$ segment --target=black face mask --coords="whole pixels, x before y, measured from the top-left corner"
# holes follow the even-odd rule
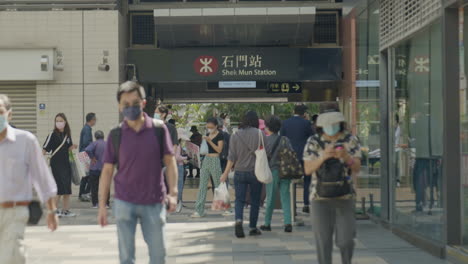
[[[136,106],[125,107],[122,112],[123,116],[128,119],[128,120],[133,121],[137,120],[140,115],[141,115],[142,111],[140,105],[136,105]]]

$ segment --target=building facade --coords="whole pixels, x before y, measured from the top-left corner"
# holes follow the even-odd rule
[[[0,85],[0,93],[11,95],[14,106],[13,125],[34,132],[40,141],[44,140],[54,127],[54,118],[57,113],[64,112],[68,118],[72,129],[72,136],[75,143],[79,142],[79,134],[87,112],[96,112],[98,119],[97,128],[107,132],[118,123],[118,112],[116,104],[115,94],[123,72],[126,37],[118,28],[125,28],[125,20],[115,1],[78,1],[74,4],[70,1],[51,1],[45,4],[19,4],[14,1],[1,1],[0,6]]]
[[[360,2],[351,15],[356,21],[357,41],[356,86],[364,87],[373,103],[379,106],[380,112],[374,114],[380,117],[377,123],[379,143],[380,161],[380,200],[374,217],[385,223],[398,235],[438,256],[466,263],[467,226],[468,220],[466,215],[468,203],[466,198],[467,188],[465,152],[466,146],[466,56],[464,52],[466,43],[465,1],[418,1],[377,1],[369,0]],[[358,105],[364,102],[358,94]]]

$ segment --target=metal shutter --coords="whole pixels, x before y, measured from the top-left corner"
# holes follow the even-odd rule
[[[393,45],[425,27],[441,16],[443,8],[442,7],[442,1],[438,0],[380,0],[380,50],[383,50]]]
[[[13,117],[11,123],[13,125],[20,129],[26,130],[36,135],[37,130],[37,126],[36,121],[37,117],[36,112],[36,84],[29,82],[25,83],[21,82],[7,83],[0,82],[0,94],[6,94],[10,99],[13,106]]]

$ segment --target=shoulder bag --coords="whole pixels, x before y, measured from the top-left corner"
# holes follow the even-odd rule
[[[50,154],[46,154],[46,160],[49,167],[50,167],[50,163],[53,156],[58,153],[59,150],[63,147],[66,142],[68,138],[69,137],[65,136],[63,141],[56,150],[55,150]],[[49,137],[52,137],[52,134],[50,134]]]
[[[255,174],[258,180],[263,183],[267,184],[273,181],[271,170],[269,166],[268,157],[266,151],[264,142],[261,130],[258,130],[259,140],[259,144],[257,150],[255,150],[256,161],[255,164]]]

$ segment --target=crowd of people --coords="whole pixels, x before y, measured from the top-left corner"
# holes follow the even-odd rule
[[[150,263],[165,263],[167,245],[164,237],[167,212],[181,212],[183,207],[183,192],[186,178],[199,176],[200,180],[194,213],[190,217],[198,218],[206,216],[205,206],[210,179],[213,190],[223,183],[229,184],[229,175],[233,173],[235,196],[234,213],[227,211],[223,215],[234,215],[235,224],[234,235],[238,238],[244,238],[244,210],[248,205],[250,212],[248,236],[257,236],[272,230],[271,222],[278,189],[283,210],[284,232],[293,232],[293,216],[296,212],[295,203],[291,203],[291,186],[293,178],[302,177],[304,186],[303,213],[311,213],[317,247],[318,261],[322,264],[331,264],[334,232],[337,245],[340,249],[343,263],[351,263],[356,230],[354,216],[355,193],[353,187],[353,180],[360,170],[360,149],[358,140],[347,130],[345,120],[336,103],[321,104],[320,114],[308,119],[308,108],[304,105],[297,105],[291,118],[283,121],[275,115],[260,119],[256,111],[249,111],[243,115],[235,133],[229,134],[226,124],[228,113],[206,120],[206,134],[202,134],[195,125],[190,128],[191,136],[182,128],[176,129],[175,120],[168,120],[170,109],[163,105],[156,106],[153,117],[144,112],[146,101],[145,91],[138,83],[127,81],[120,86],[117,95],[118,108],[124,119],[122,123],[111,131],[106,140],[103,132],[98,130],[92,135],[92,127],[98,122],[95,113],[86,114],[86,123],[81,132],[79,146],[73,144],[69,122],[63,113],[56,114],[53,131],[46,139],[41,151],[36,138],[28,132],[16,129],[8,125],[12,115],[12,106],[7,96],[0,94],[0,200],[0,245],[0,263],[24,263],[24,254],[20,245],[27,219],[20,218],[11,210],[21,210],[26,215],[28,203],[33,199],[31,189],[35,188],[41,201],[47,204],[47,223],[51,230],[57,229],[57,217],[72,217],[77,215],[70,210],[71,178],[70,151],[79,148],[79,152],[86,152],[91,160],[90,172],[81,180],[79,196],[80,201],[91,202],[91,206],[98,209],[98,221],[101,226],[108,226],[108,210],[110,206],[110,188],[112,179],[115,187],[113,206],[119,244],[120,264],[135,263],[135,234],[137,222],[141,224],[142,232],[149,249]],[[258,161],[256,153],[263,148],[266,152],[272,180],[265,184],[258,177],[256,170]],[[199,146],[203,157],[200,168],[191,162],[184,147],[187,141]],[[263,188],[266,188],[265,219],[263,225],[258,227]],[[7,239],[1,229],[15,225],[16,241]],[[50,160],[50,172],[43,156],[47,153]],[[12,181],[13,175],[24,177],[24,181]],[[287,173],[297,168],[301,171],[294,176]],[[16,254],[4,254],[6,249]],[[57,209],[61,200],[62,208]]]

